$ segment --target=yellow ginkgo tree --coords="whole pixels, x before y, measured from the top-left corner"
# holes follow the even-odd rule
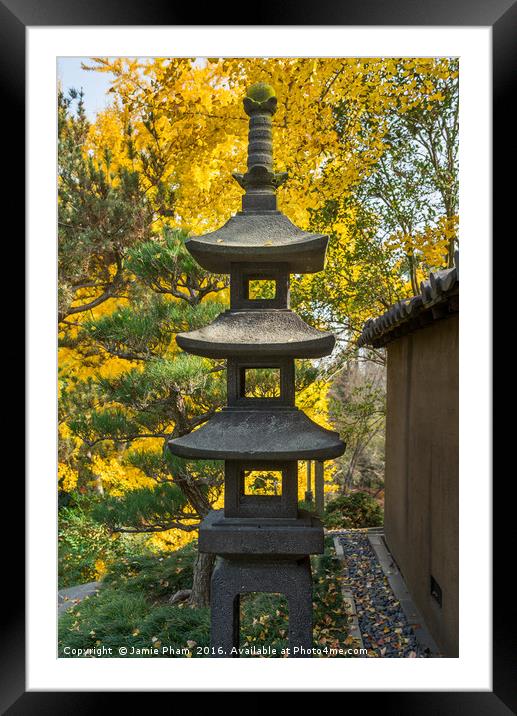
[[[223,371],[215,362],[184,355],[175,347],[175,333],[208,323],[227,303],[227,278],[203,273],[184,250],[185,236],[214,230],[240,209],[241,189],[231,175],[245,166],[247,119],[241,108],[247,86],[263,80],[275,86],[279,105],[272,124],[276,171],[288,171],[289,179],[278,191],[280,209],[300,227],[330,234],[326,273],[292,277],[292,304],[313,326],[330,327],[339,334],[334,361],[299,366],[298,381],[308,407],[319,422],[326,423],[329,382],[347,356],[365,319],[415,291],[425,270],[449,265],[457,243],[457,61],[444,58],[206,58],[91,58],[89,70],[110,73],[112,103],[89,125],[80,102],[77,114],[70,112],[74,96],[60,97],[59,196],[60,217],[61,399],[60,484],[63,490],[95,490],[103,494],[97,513],[115,531],[194,534],[200,518],[220,499],[221,466],[170,464],[162,452],[166,439],[193,430],[225,402]],[[192,603],[207,603],[210,564],[198,560]]]

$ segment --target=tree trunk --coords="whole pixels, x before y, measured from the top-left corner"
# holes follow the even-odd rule
[[[456,248],[456,236],[453,236],[449,241],[447,257],[448,260],[447,263],[448,268],[452,268],[455,264],[454,260],[454,256]]]
[[[215,559],[215,555],[205,554],[198,552],[196,558],[193,569],[193,581],[192,590],[188,604],[192,607],[205,607],[210,605],[210,582]],[[194,481],[180,475],[175,475],[175,483],[179,486],[183,493],[198,515],[202,518],[206,516],[210,510],[210,504],[204,492]]]
[[[193,574],[193,581],[191,594],[188,602],[190,607],[206,607],[210,605],[210,582],[215,560],[215,555],[202,553],[198,552],[194,565]]]
[[[411,284],[413,293],[416,297],[420,292],[420,288],[418,284],[417,277],[417,271],[415,259],[413,255],[409,254],[407,256],[408,260],[410,276]]]
[[[216,555],[202,553],[198,551],[193,569],[193,581],[191,594],[188,603],[192,607],[206,607],[210,605],[210,583]],[[210,502],[204,489],[187,473],[176,472],[172,474],[174,482],[179,488],[200,519],[205,518],[211,508]],[[189,432],[184,416],[183,401],[182,397],[178,395],[178,413],[174,430],[170,437],[174,438]]]

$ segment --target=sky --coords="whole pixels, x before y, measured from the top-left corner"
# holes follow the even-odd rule
[[[58,78],[61,82],[65,95],[70,88],[80,89],[83,87],[85,108],[88,119],[91,121],[95,120],[96,113],[106,108],[110,102],[110,96],[106,94],[110,86],[111,74],[109,73],[91,72],[81,69],[81,62],[88,64],[93,64],[89,57],[58,57],[57,70]]]
[[[109,88],[112,77],[111,73],[106,73],[86,71],[81,68],[81,62],[90,65],[94,64],[90,57],[59,57],[57,64],[57,74],[65,93],[71,88],[78,90],[83,89],[84,93],[84,103],[87,117],[92,123],[95,119],[97,112],[104,110],[110,104],[111,96],[106,94]],[[206,62],[206,58],[197,58],[194,63],[201,66]]]

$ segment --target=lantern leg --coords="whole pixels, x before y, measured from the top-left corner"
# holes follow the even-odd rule
[[[313,623],[312,600],[312,578],[309,556],[294,565],[290,566],[293,577],[290,590],[284,590],[288,599],[289,611],[289,658],[312,658],[311,650],[313,646]]]
[[[225,578],[225,560],[218,559],[211,579],[211,658],[235,658],[239,656],[238,652],[240,641],[240,596],[239,591],[232,588],[231,580]]]

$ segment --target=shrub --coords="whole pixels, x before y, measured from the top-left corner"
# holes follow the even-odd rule
[[[102,578],[108,566],[121,557],[142,549],[133,535],[112,535],[108,529],[94,520],[91,515],[91,500],[75,494],[69,505],[61,507],[58,511],[58,539],[59,543],[58,558],[58,586],[62,588],[97,580]]]
[[[363,528],[381,526],[383,523],[383,510],[377,501],[370,494],[363,492],[355,492],[345,495],[341,495],[329,502],[325,510],[324,523],[327,528],[332,529],[336,529]]]

